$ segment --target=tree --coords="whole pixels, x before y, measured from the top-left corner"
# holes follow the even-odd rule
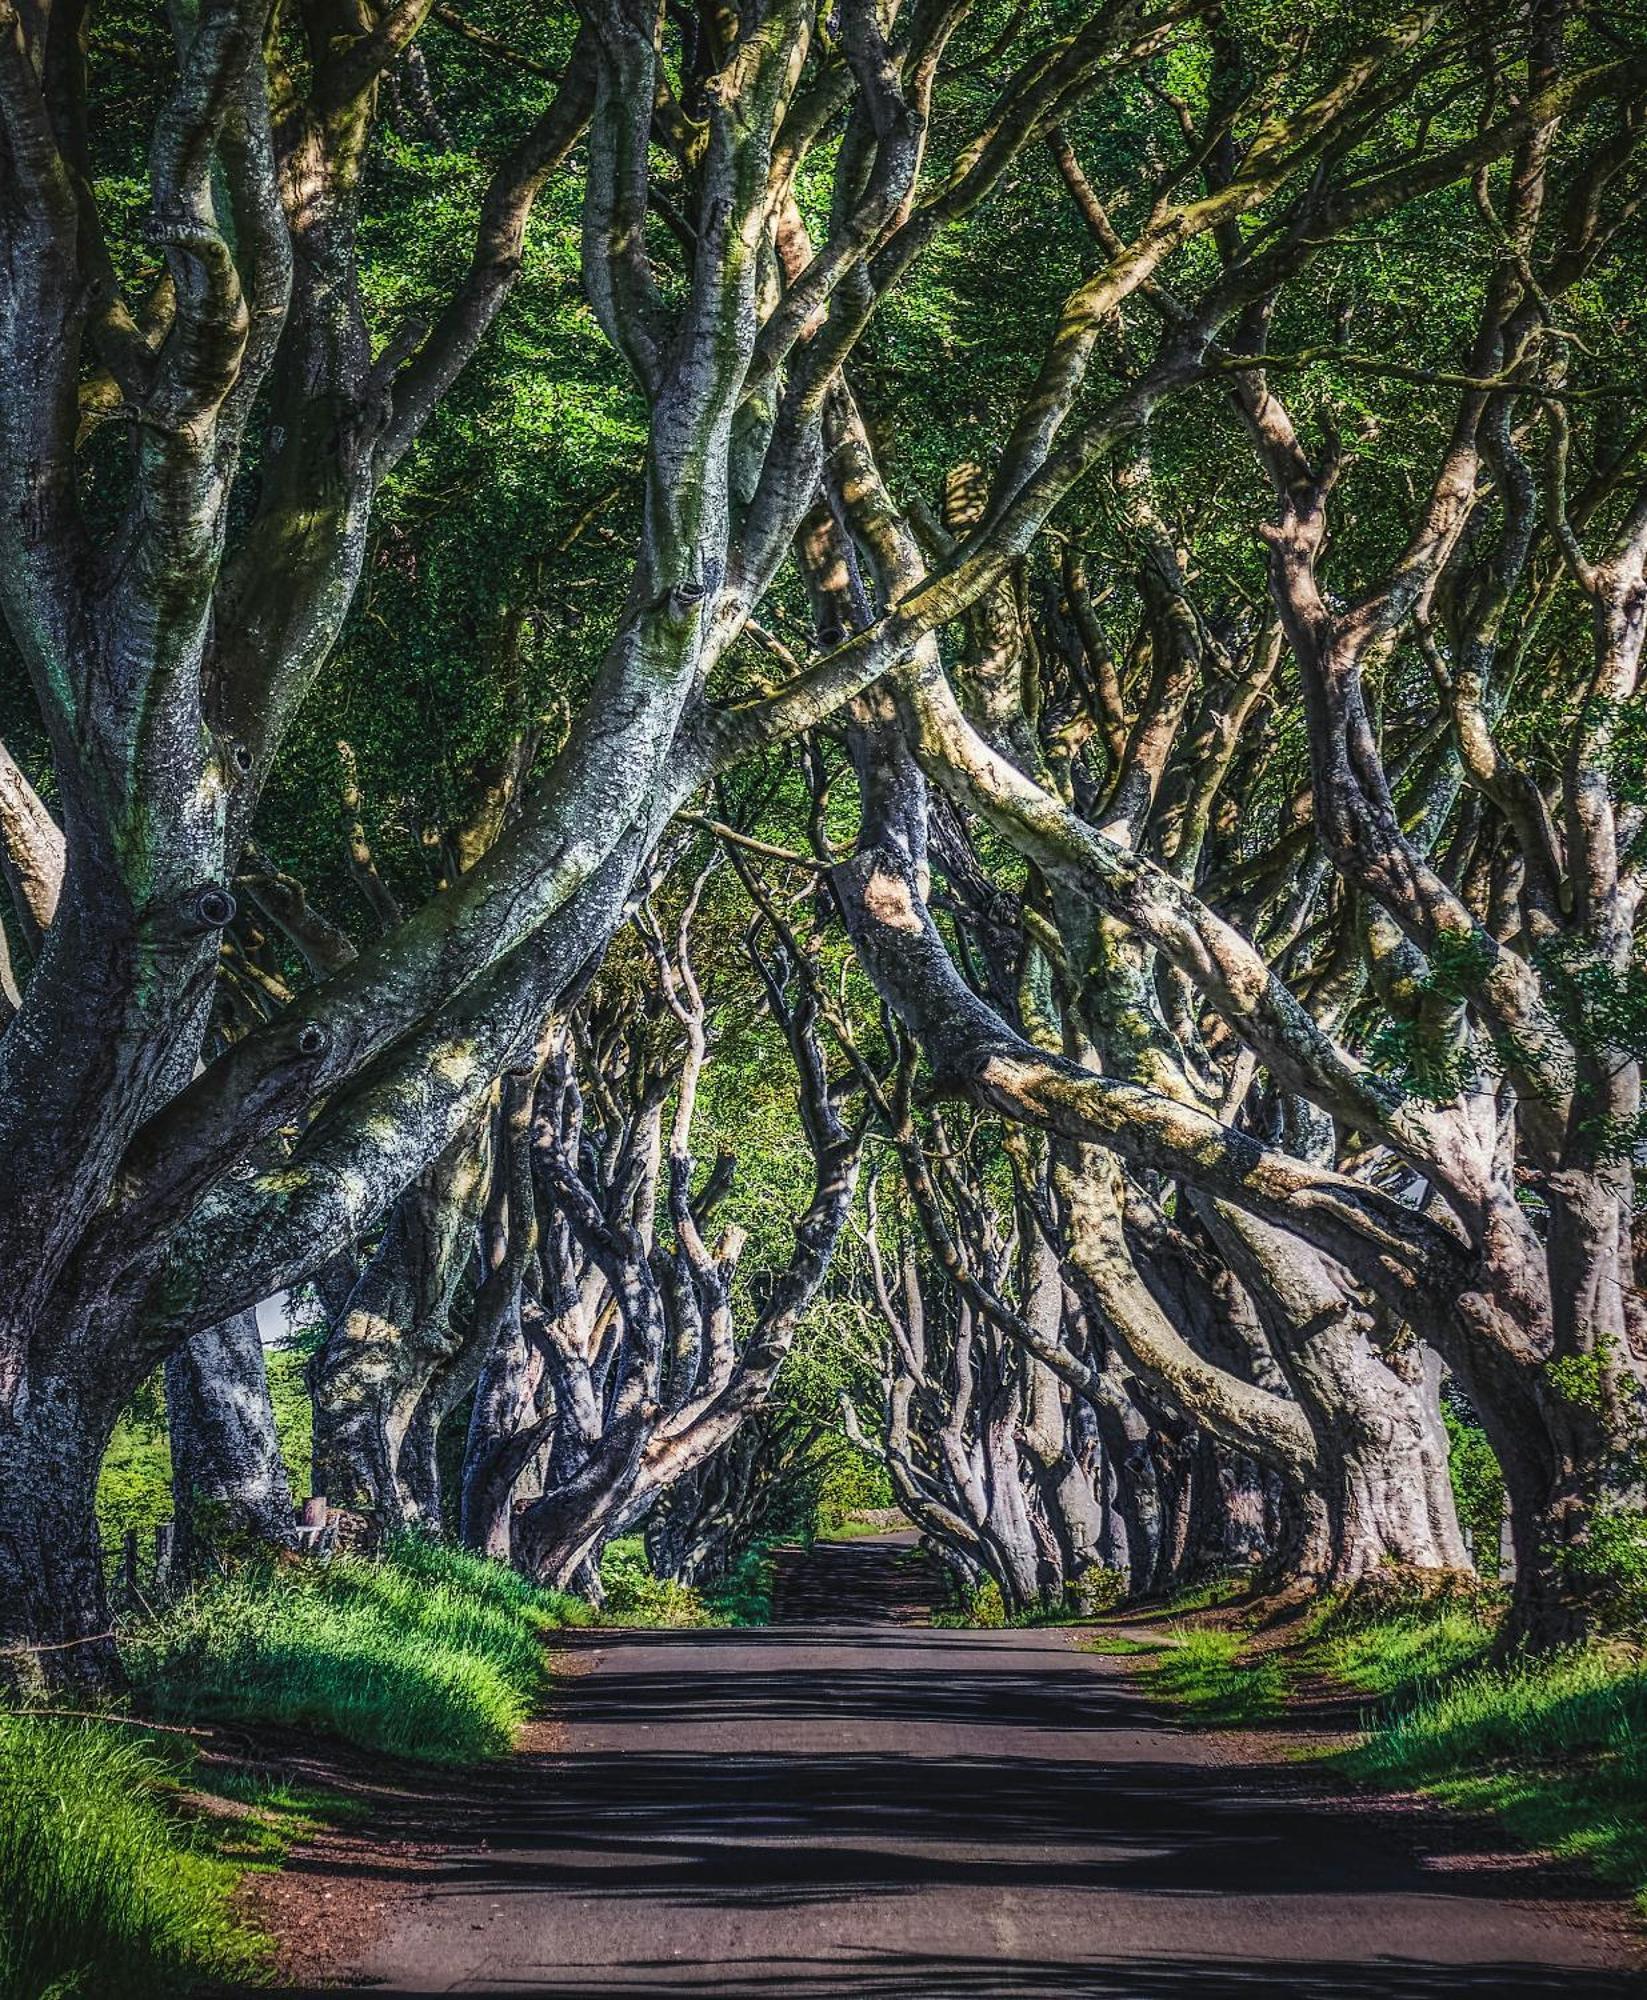
[[[896,671],[921,759],[1069,881],[1204,981],[1280,1082],[1366,1130],[1425,1125],[1339,1055],[1186,892],[1136,907],[1156,881],[999,759],[946,703],[936,634],[973,612],[989,621],[1054,508],[1179,394],[1232,359],[1222,341],[1331,242],[1530,147],[1559,119],[1600,119],[1639,82],[1637,58],[1610,50],[1471,114],[1483,46],[1474,26],[1422,8],[1321,37],[1259,5],[1233,19],[1196,4],[1152,14],[1126,0],[1036,20],[937,1],[886,19],[855,0],[829,21],[779,0],[713,20],[591,5],[551,92],[537,92],[479,202],[470,259],[431,313],[385,326],[365,284],[381,79],[420,36],[427,0],[364,10],[207,0],[180,46],[148,32],[144,131],[124,127],[123,173],[146,155],[145,218],[128,233],[98,177],[96,120],[76,23],[55,4],[0,19],[5,255],[0,291],[0,590],[44,744],[34,794],[0,785],[23,903],[62,843],[61,895],[0,1042],[0,1636],[83,1641],[104,1630],[91,1501],[97,1463],[116,1413],[151,1366],[185,1341],[349,1255],[489,1110],[602,955],[671,816],[714,778]],[[532,204],[563,168],[579,175],[585,296],[645,411],[633,556],[568,726],[503,802],[497,835],[349,957],[307,967],[290,996],[230,1039],[213,1024],[236,988],[220,971],[247,846],[300,709],[338,652],[382,487],[449,397],[515,284]],[[1093,211],[1100,267],[1056,288],[1040,362],[1003,418],[997,468],[976,523],[922,551],[859,473],[857,362],[939,244],[988,248],[970,231],[1047,139],[1096,122],[1117,134],[1105,163],[1146,198]],[[1260,1219],[1294,1227],[1405,1316],[1467,1262],[1447,1225],[1424,1218],[1421,1278],[1398,1283],[1390,1243],[1414,1218],[1400,1200],[1266,1154]],[[758,621],[823,500],[874,558],[876,594],[803,660]],[[1062,1109],[1070,1137],[1180,1160],[1207,1122],[1131,1095],[1126,1126]],[[1161,336],[1106,380],[1096,363],[1129,300],[1160,310]],[[91,1644],[41,1656],[58,1672],[108,1671]],[[1248,1180],[1229,1170],[1209,1190],[1252,1209]],[[751,687],[751,648],[780,670]],[[1419,106],[1416,145],[1396,114]]]

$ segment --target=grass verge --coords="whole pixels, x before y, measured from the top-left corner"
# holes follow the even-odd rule
[[[139,1731],[108,1724],[0,1715],[0,2000],[91,2000],[114,1993],[140,2000],[178,1995],[203,1977],[253,1974],[261,1958],[263,1942],[236,1921],[229,1900],[245,1860],[221,1852],[210,1822],[185,1815],[178,1803],[181,1766],[176,1757]]]
[[[1491,1814],[1528,1845],[1586,1864],[1605,1880],[1629,1885],[1647,1915],[1647,1665],[1633,1648],[1599,1646],[1505,1667],[1490,1664],[1491,1624],[1479,1616],[1445,1610],[1429,1616],[1419,1610],[1337,1630],[1330,1613],[1310,1651],[1334,1675],[1379,1697],[1363,1742],[1334,1761],[1352,1777],[1386,1787],[1421,1791],[1461,1810]]]
[[[129,1635],[122,1649],[129,1671],[153,1714],[186,1721],[269,1721],[313,1728],[369,1749],[441,1764],[460,1764],[506,1751],[544,1683],[544,1631],[592,1619],[582,1601],[537,1588],[503,1565],[406,1537],[378,1564],[343,1557],[328,1564],[263,1566],[196,1590]]]
[[[1440,1596],[1413,1603],[1378,1601],[1370,1612],[1355,1595],[1322,1609],[1289,1647],[1254,1655],[1243,1632],[1179,1625],[1168,1629],[1168,1648],[1148,1669],[1148,1684],[1193,1720],[1211,1727],[1252,1727],[1282,1713],[1294,1672],[1327,1677],[1371,1697],[1360,1742],[1330,1758],[1334,1767],[1360,1782],[1426,1794],[1456,1809],[1493,1816],[1526,1845],[1587,1865],[1604,1880],[1630,1886],[1647,1915],[1647,1666],[1638,1647],[1613,1643],[1502,1667],[1490,1661],[1497,1604],[1487,1592],[1467,1598]],[[1090,1643],[1092,1650],[1132,1652],[1141,1642],[1103,1634]]]
[[[380,1752],[449,1765],[503,1752],[543,1687],[545,1630],[592,1619],[582,1601],[539,1590],[504,1566],[407,1537],[381,1562],[258,1565],[191,1592],[122,1637],[122,1654],[137,1697],[149,1715],[182,1722],[276,1722],[303,1726]],[[232,1889],[245,1869],[271,1866],[319,1819],[335,1819],[339,1803],[295,1792],[262,1774],[195,1770],[184,1740],[112,1722],[79,1722],[25,1713],[0,1716],[0,2000],[94,2000],[117,1993],[138,2000],[183,1994],[201,1981],[255,1976],[265,1947],[232,1914]]]
[[[1166,1640],[1140,1639],[1118,1633],[1099,1633],[1080,1642],[1079,1650],[1106,1657],[1122,1657],[1160,1655],[1169,1649]]]
[[[1174,1625],[1168,1629],[1168,1646],[1150,1671],[1150,1686],[1195,1721],[1210,1727],[1247,1727],[1275,1718],[1284,1708],[1288,1682],[1285,1666],[1272,1654],[1246,1658],[1244,1634],[1215,1628]]]

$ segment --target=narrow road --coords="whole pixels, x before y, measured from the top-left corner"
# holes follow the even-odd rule
[[[964,1632],[842,1621],[757,1630],[583,1634],[557,1704],[565,1740],[482,1812],[459,1801],[440,1863],[359,1967],[354,1992],[543,1996],[543,2000],[694,1995],[710,2000],[1208,2000],[1440,2000],[1643,1995],[1630,1947],[1565,1886],[1508,1856],[1415,1850],[1413,1819],[1344,1802],[1278,1761],[1228,1761],[1231,1742],[1174,1729],[1140,1697],[1122,1663],[1078,1652],[1064,1631]],[[867,1575],[877,1619],[906,1608],[909,1580],[862,1548],[834,1554],[847,1612]],[[806,1579],[807,1614],[829,1595],[827,1575]]]

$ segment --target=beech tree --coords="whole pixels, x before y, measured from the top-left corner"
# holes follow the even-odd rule
[[[1277,599],[1319,747],[1317,814],[1334,876],[1387,912],[1416,953],[1459,934],[1484,960],[1459,1002],[1487,1036],[1530,1038],[1545,1080],[1552,1054],[1515,939],[1384,877],[1428,883],[1362,752],[1366,651],[1416,631],[1467,536],[1495,398],[1525,398],[1515,339],[1602,256],[1629,201],[1641,59],[1588,23],[1536,8],[1528,63],[1520,8],[1382,10],[1318,36],[1282,11],[1112,0],[1036,16],[949,0],[820,16],[783,0],[694,15],[591,0],[477,203],[470,258],[434,311],[396,320],[366,285],[383,107],[416,119],[426,0],[369,6],[208,0],[154,59],[146,129],[116,165],[143,185],[141,218],[111,199],[93,95],[116,53],[56,0],[0,14],[0,604],[30,695],[0,801],[22,944],[0,1051],[0,1639],[51,1645],[105,1632],[93,1504],[96,1469],[116,1414],[157,1361],[377,1241],[355,1285],[389,1284],[408,1232],[486,1239],[491,1304],[509,1296],[524,1101],[675,814],[718,777],[854,702],[865,834],[832,878],[863,961],[948,1088],[1049,1130],[1071,1261],[1113,1317],[1136,1295],[1117,1160],[1311,1245],[1336,1296],[1353,1287],[1457,1356],[1497,1354],[1533,1241],[1485,1275],[1512,1172],[1476,1111],[1449,1113],[1378,1075],[1195,889],[1140,848],[1180,706],[1165,681],[1134,718],[1113,821],[1045,782],[1009,640],[1026,564],[1055,508],[1109,465],[1123,489],[1156,415],[1208,377],[1239,384],[1263,463],[1278,470]],[[487,826],[412,908],[381,906],[376,937],[323,946],[286,890],[287,989],[244,953],[241,897],[284,893],[248,849],[304,704],[349,657],[340,647],[384,487],[435,421],[515,289],[533,206],[557,175],[577,187],[584,297],[640,411],[639,521],[565,726],[529,743]],[[1313,618],[1307,599],[1331,473],[1296,455],[1258,362],[1266,316],[1334,242],[1457,189],[1558,175],[1566,204],[1550,254],[1514,201],[1482,350],[1461,372],[1468,411],[1424,519],[1369,616]],[[1029,162],[1089,235],[1081,257],[1044,275],[1037,361],[1009,394],[980,500],[941,519],[892,498],[877,462],[874,339],[938,253],[988,251],[978,220],[1029,183]],[[925,774],[1029,858],[1048,888],[1031,984],[1111,958],[1050,1049],[960,979],[924,909]],[[1236,1129],[1246,1092],[1209,1111],[1201,1051],[1186,1049],[1187,1091],[1120,1018],[1158,958],[1199,993],[1285,1098],[1306,1100],[1416,1177],[1402,1189]],[[367,1411],[379,1492],[427,1509],[427,1440],[406,1442],[446,1363],[438,1256],[398,1305],[421,1398],[338,1395],[338,1439]],[[563,1143],[532,1145],[561,1217],[627,1304],[626,1331],[657,1324],[648,1263]],[[1525,1630],[1553,1630],[1556,1572],[1539,1551],[1595,1451],[1581,1434],[1521,1483]],[[1634,560],[1604,485],[1599,510],[1572,496],[1554,536],[1574,577],[1617,624]],[[1552,1303],[1523,1325],[1539,1358],[1475,1365],[1474,1388],[1604,1346]],[[832,1212],[849,1177],[829,1083],[796,1045],[820,1139],[819,1201]],[[623,1508],[574,1533],[542,1496],[534,1564],[564,1574]],[[799,576],[832,612],[797,651],[761,619]],[[1246,1398],[1243,1429],[1303,1449],[1296,1402]],[[39,1656],[52,1673],[112,1672],[109,1649],[87,1642]],[[1625,616],[1600,692],[1622,696],[1634,670]],[[1572,1196],[1587,1215],[1622,1186],[1610,1164]],[[834,1223],[817,1211],[797,1239],[809,1270]],[[944,632],[960,635],[959,705],[943,670]],[[1558,434],[1563,383],[1532,399]],[[1593,820],[1596,777],[1572,790]]]
[[[1637,807],[1615,748],[1639,667],[1642,519],[1631,439],[1620,452],[1598,424],[1574,526],[1575,415],[1591,402],[1558,316],[1633,217],[1638,115],[1576,121],[1547,96],[1497,178],[1477,174],[1474,200],[1492,240],[1459,363],[1411,373],[1457,398],[1445,446],[1390,554],[1333,590],[1323,575],[1328,524],[1355,458],[1326,417],[1324,455],[1312,457],[1276,386],[1270,334],[1287,317],[1283,289],[1246,306],[1224,365],[1276,509],[1262,527],[1272,613],[1205,613],[1188,598],[1185,553],[1152,506],[1145,454],[1121,483],[1142,565],[1140,635],[1121,664],[1068,565],[1055,604],[1077,697],[1061,710],[1045,669],[1061,636],[1026,629],[1022,593],[983,600],[947,675],[932,656],[897,677],[897,703],[857,752],[866,807],[857,856],[834,873],[863,960],[944,1083],[1055,1136],[1071,1234],[1069,1252],[1135,1362],[1265,1460],[1303,1478],[1330,1452],[1346,1480],[1321,1551],[1341,1575],[1384,1552],[1431,1564],[1457,1559],[1457,1537],[1439,1497],[1437,1427],[1423,1367],[1398,1363],[1403,1341],[1428,1343],[1466,1386],[1505,1465],[1518,1576],[1506,1641],[1560,1642],[1586,1629],[1585,1544],[1599,1508],[1628,1501],[1614,1462],[1639,1421],[1643,1343],[1634,1302],[1631,1153],[1639,1146],[1633,988]],[[1027,857],[1043,919],[1022,926],[1019,1005],[964,980],[927,907],[928,778]],[[1277,673],[1275,620],[1303,710],[1309,753],[1306,809],[1286,831],[1284,864],[1235,852],[1264,893],[1209,902],[1206,835],[1250,713]],[[1145,1275],[1138,1252],[1168,1224],[1145,1190],[1162,1180],[1244,1286],[1290,1379],[1287,1399],[1212,1368]],[[842,431],[841,511],[890,593],[913,588],[928,551],[886,492],[864,431]],[[1512,631],[1518,666],[1553,640],[1557,702],[1529,720],[1554,753],[1543,783],[1509,747],[1500,655]],[[1522,113],[1576,74],[1570,27],[1555,9],[1535,14],[1518,57]],[[1063,176],[1101,238],[1109,227],[1066,146]],[[1555,639],[1567,590],[1587,612],[1565,643]],[[1258,260],[1232,235],[1218,245],[1232,274]],[[1375,999],[1388,1025],[1369,1047],[1361,998]],[[1184,306],[1163,292],[1146,302],[1171,327]],[[1422,661],[1428,713],[1402,673]],[[1340,365],[1380,373],[1378,360],[1348,351]],[[1400,1075],[1368,1062],[1400,1044]],[[1246,628],[1246,661],[1220,635]],[[1209,145],[1208,186],[1228,169]]]

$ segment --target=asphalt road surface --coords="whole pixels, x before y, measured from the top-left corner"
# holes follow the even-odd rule
[[[1417,1815],[1349,1801],[1255,1747],[1174,1728],[1138,1692],[1123,1662],[1078,1652],[1065,1631],[929,1631],[904,1622],[811,1623],[756,1630],[583,1634],[558,1703],[562,1740],[482,1812],[458,1806],[436,1869],[399,1904],[348,1991],[603,1999],[693,1995],[715,2000],[1212,2000],[1490,2000],[1647,1994],[1624,1931],[1599,1925],[1580,1888]],[[862,1551],[840,1555],[841,1608],[884,1618],[889,1607],[859,1603],[852,1580],[877,1559]],[[811,1573],[806,1611],[817,1618],[833,1593]]]

